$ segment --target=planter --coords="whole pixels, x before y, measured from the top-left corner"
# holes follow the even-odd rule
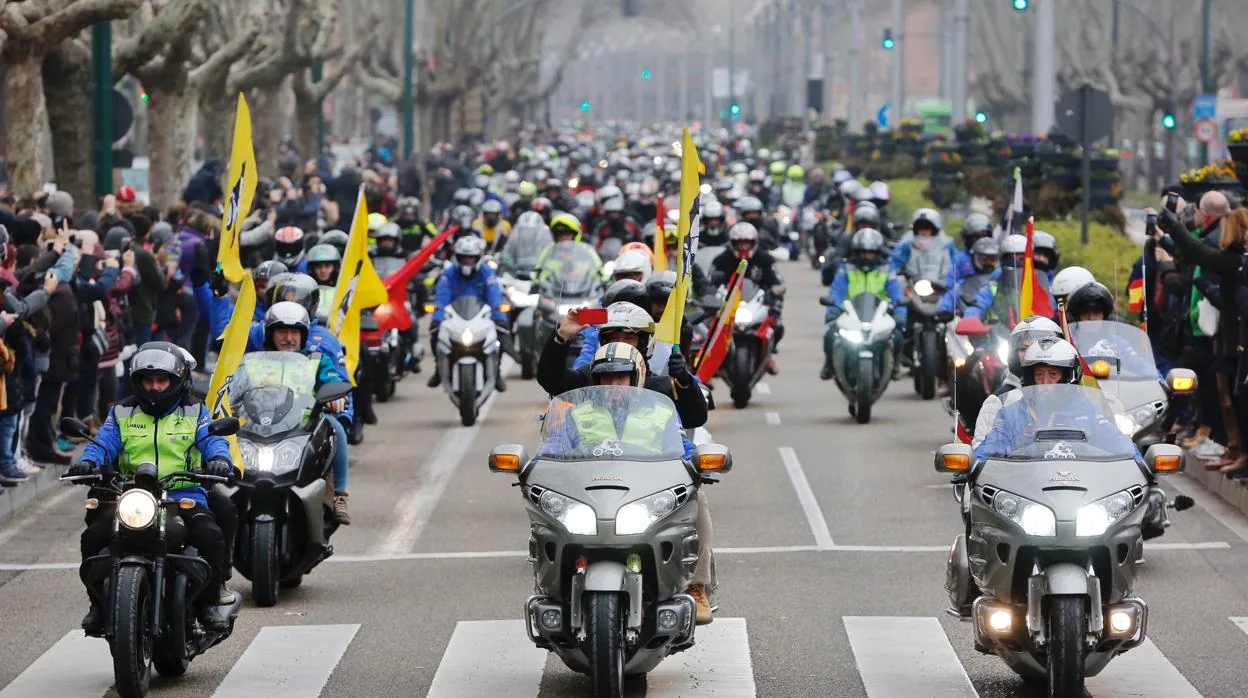
[[[1206,193],[1217,190],[1237,192],[1241,190],[1241,184],[1239,180],[1231,180],[1218,180],[1182,183],[1185,193],[1184,198],[1189,201],[1197,202]]]
[[[1248,143],[1232,143],[1227,145],[1227,149],[1231,159],[1238,163],[1248,163]]]
[[[958,173],[961,169],[961,164],[956,162],[937,160],[932,160],[927,163],[927,167],[933,172],[948,173]]]

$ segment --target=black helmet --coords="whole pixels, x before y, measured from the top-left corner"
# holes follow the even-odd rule
[[[335,246],[325,244],[317,244],[308,250],[306,257],[307,268],[310,273],[319,265],[328,264],[332,265],[332,272],[328,284],[336,283],[342,260],[342,256]]]
[[[289,301],[283,301],[275,304],[269,308],[265,315],[264,324],[264,348],[271,351],[277,349],[273,341],[273,332],[278,329],[291,328],[299,330],[302,337],[300,346],[305,346],[309,334],[311,321],[309,313],[301,304]]]
[[[643,308],[649,308],[649,298],[647,286],[638,281],[631,279],[622,279],[611,284],[604,296],[604,307],[617,302],[628,302]]]
[[[134,395],[143,411],[154,417],[160,417],[166,414],[176,406],[182,398],[184,388],[190,377],[190,364],[186,361],[184,350],[177,346],[166,342],[150,342],[143,345],[131,360],[131,372]],[[164,377],[170,380],[169,386],[162,390],[148,390],[142,380],[147,377]]]
[[[1082,286],[1067,298],[1066,309],[1068,319],[1073,322],[1079,321],[1083,315],[1091,312],[1100,311],[1103,315],[1104,319],[1108,319],[1113,315],[1115,306],[1113,296],[1107,287],[1097,281]]]
[[[349,235],[341,230],[335,229],[323,233],[318,239],[317,244],[326,244],[337,248],[340,256],[345,256],[346,247],[349,242]]]
[[[304,231],[296,226],[286,226],[276,231],[274,235],[276,257],[289,267],[297,265],[302,259],[305,249],[306,240]]]
[[[650,276],[645,285],[650,305],[666,304],[677,282],[677,275],[675,271],[667,270],[654,273]]]
[[[129,246],[133,236],[129,230],[120,226],[114,226],[108,230],[103,239],[102,244],[105,250],[116,251],[121,251]],[[8,242],[7,230],[5,230],[0,246],[5,246]]]
[[[867,266],[876,267],[883,263],[885,255],[884,247],[885,243],[883,235],[877,230],[873,228],[863,228],[855,231],[850,241],[850,250],[849,254],[850,260],[855,266]],[[875,253],[874,257],[869,260],[864,256],[868,253]]]
[[[284,301],[294,302],[304,307],[310,317],[314,317],[319,308],[320,300],[320,287],[312,277],[303,273],[289,273],[271,278],[266,294],[266,304],[270,307]]]
[[[275,260],[269,260],[263,262],[257,266],[253,274],[254,280],[267,282],[280,274],[288,273],[288,269],[286,265],[279,261]]]
[[[409,196],[400,198],[397,204],[398,211],[396,218],[407,221],[414,221],[420,218],[420,199]]]
[[[962,242],[965,250],[970,251],[976,240],[986,237],[991,236],[993,231],[993,224],[987,215],[980,213],[971,213],[964,221],[962,226],[961,235]]]

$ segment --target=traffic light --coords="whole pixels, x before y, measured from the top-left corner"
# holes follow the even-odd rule
[[[895,47],[895,41],[893,37],[891,28],[887,27],[883,31],[882,46],[883,50],[893,50]]]
[[[1029,10],[1030,0],[1012,0],[1012,6],[1015,11],[1022,12]]]
[[[589,112],[591,108],[591,103],[588,101],[584,101],[580,104],[580,108],[582,112]]]
[[[1168,130],[1176,127],[1176,119],[1172,111],[1167,111],[1163,113],[1161,121],[1163,127]]]
[[[140,98],[143,103],[148,103],[150,100],[150,95],[146,90],[141,88],[139,94]]]
[[[647,69],[641,72],[641,78],[645,80],[651,79],[652,75],[651,71]]]
[[[735,116],[741,114],[741,109],[739,105],[733,102],[730,107],[731,114]]]
[[[979,124],[983,124],[987,122],[988,116],[986,112],[981,110],[976,112],[974,116],[975,122]]]

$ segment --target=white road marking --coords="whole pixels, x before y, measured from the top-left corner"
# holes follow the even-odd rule
[[[790,447],[780,447],[779,452],[815,539],[816,545],[821,549],[832,548],[834,542],[822,511],[805,475],[794,449]]]
[[[103,639],[87,637],[79,629],[70,631],[45,652],[12,682],[0,692],[0,698],[42,698],[48,696],[103,696],[114,683],[112,660],[108,644]]]
[[[1230,617],[1229,620],[1239,627],[1240,630],[1246,634],[1248,634],[1248,617]]]
[[[491,621],[461,621],[457,623],[434,677],[427,698],[457,698],[472,696],[481,698],[506,697],[534,697],[539,694],[542,677],[549,652],[536,647],[526,639],[525,620],[495,620]]]
[[[778,426],[781,424],[781,420],[780,416],[778,412],[765,412],[765,419],[767,424],[773,426]]]
[[[33,511],[20,515],[22,520],[0,532],[0,545],[4,545],[15,536],[23,532],[35,521],[42,522],[46,519],[43,515],[57,506],[71,495],[78,488],[68,485],[64,485],[63,490],[48,497],[38,504]],[[85,491],[80,492],[85,495]]]
[[[475,440],[499,393],[495,392],[482,404],[475,424],[471,427],[457,426],[450,429],[439,440],[422,471],[423,476],[421,485],[405,496],[400,498],[396,504],[393,516],[397,521],[389,535],[374,546],[373,552],[381,554],[405,553],[410,550],[423,531],[445,491],[455,470],[463,458],[466,451]],[[508,374],[516,363],[504,355],[502,368],[503,374]]]
[[[1200,698],[1201,694],[1196,689],[1148,638],[1141,645],[1114,658],[1098,676],[1086,678],[1085,690],[1093,698],[1128,698],[1140,696],[1164,696],[1168,698]]]
[[[360,627],[357,623],[345,625],[323,625],[263,627],[215,691],[212,698],[249,698],[253,696],[265,696],[269,698],[305,698],[319,695]]]
[[[760,395],[771,395],[771,389],[770,384],[764,381],[760,381],[760,382],[756,384],[756,392]]]
[[[745,618],[717,618],[713,624],[696,628],[694,646],[690,649],[666,659],[655,669],[647,674],[646,698],[676,698],[686,696],[710,696],[734,698],[754,698],[756,691],[750,654],[746,622]]]
[[[900,698],[914,696],[953,698],[972,697],[978,695],[939,621],[933,617],[846,617],[843,621],[866,693],[871,698]]]
[[[1243,541],[1248,542],[1248,525],[1242,512],[1218,496],[1210,493],[1203,486],[1188,481],[1183,476],[1165,479],[1164,485],[1173,487],[1181,493],[1191,497],[1199,508],[1207,513]]]

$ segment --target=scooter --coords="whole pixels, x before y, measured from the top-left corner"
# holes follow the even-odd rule
[[[890,304],[869,293],[862,293],[842,304],[843,311],[835,320],[837,331],[832,339],[833,372],[836,383],[849,402],[849,411],[859,424],[869,423],[872,415],[872,406],[882,395],[889,384],[893,369],[893,340],[896,322],[892,316]],[[833,304],[830,298],[822,296],[819,304],[826,306]]]
[[[497,329],[491,318],[491,309],[473,296],[462,296],[447,306],[444,320],[439,327],[437,350],[438,369],[444,378],[443,385],[452,402],[458,409],[463,426],[474,426],[480,409],[494,391],[501,357],[501,350]]]

